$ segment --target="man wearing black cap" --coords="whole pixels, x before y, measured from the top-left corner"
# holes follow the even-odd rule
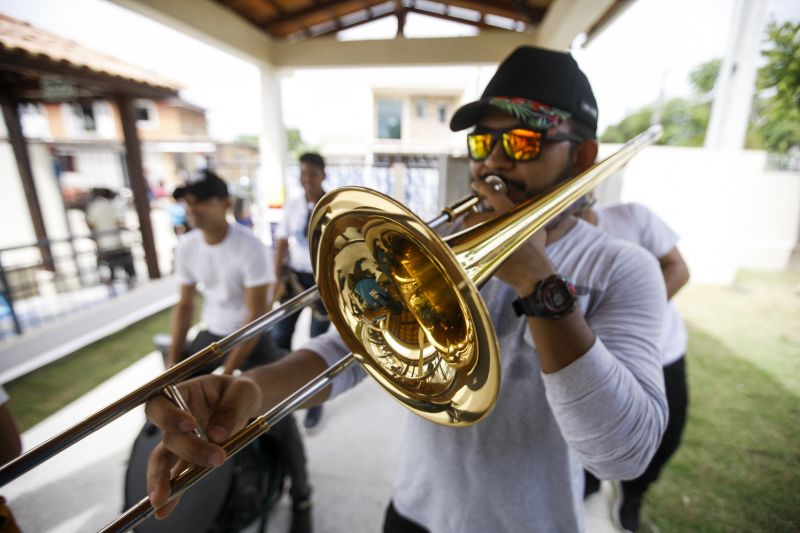
[[[246,323],[266,313],[267,289],[276,280],[265,247],[252,232],[227,222],[227,214],[230,204],[226,182],[210,171],[203,171],[196,180],[183,187],[177,187],[173,194],[175,199],[184,202],[191,226],[197,229],[180,237],[175,253],[175,272],[181,284],[180,301],[173,310],[172,331],[172,343],[167,356],[167,366],[171,367],[183,359],[186,334],[191,324],[197,285],[201,284],[204,297],[202,320],[206,328],[198,334],[188,352],[190,354],[231,333]],[[251,355],[265,362],[269,349],[268,334],[248,340],[231,350],[224,362],[224,370],[227,375],[241,367]]]
[[[172,342],[167,357],[167,366],[171,367],[188,355],[195,353],[228,335],[267,312],[267,291],[275,278],[268,250],[249,228],[226,220],[230,202],[226,183],[213,172],[204,169],[195,181],[174,191],[175,199],[185,202],[188,219],[193,230],[181,236],[175,252],[175,272],[181,284],[180,298],[172,313]],[[292,482],[290,492],[294,502],[292,533],[311,532],[310,499],[311,489],[308,483],[304,447],[293,417],[287,417],[275,426],[273,433],[280,443]],[[224,360],[224,374],[229,375],[237,369],[275,361],[285,353],[274,345],[268,332],[245,341],[233,348]],[[188,350],[184,350],[186,335],[192,320],[198,284],[202,287],[203,296],[202,319],[205,328],[196,335]]]
[[[633,478],[644,469],[657,446],[665,425],[666,407],[657,345],[666,299],[656,260],[642,249],[608,237],[589,224],[566,215],[532,237],[509,258],[480,291],[494,324],[501,351],[502,386],[493,411],[477,424],[462,429],[437,425],[409,415],[392,499],[384,522],[384,532],[461,532],[582,531],[582,464],[603,479]],[[596,155],[597,110],[589,83],[570,55],[531,47],[520,47],[501,64],[479,101],[465,106],[455,113],[450,127],[455,130],[473,127],[467,138],[473,184],[495,211],[503,211],[591,167]],[[347,351],[336,331],[328,331],[278,363],[248,371],[246,381],[206,380],[223,397],[208,413],[229,432],[239,424],[222,412],[227,409],[246,419],[255,404],[266,408],[321,371]],[[205,454],[220,451],[216,446],[199,442],[177,426],[182,414],[158,398],[149,404],[151,419],[174,438],[168,449],[189,461],[206,465]],[[339,377],[321,396],[331,397],[356,384],[365,374],[356,368]],[[148,485],[156,503],[166,500],[168,486],[153,471]],[[490,174],[498,176],[508,184],[508,195],[497,193],[481,181]],[[465,222],[470,225],[489,215],[481,212]]]

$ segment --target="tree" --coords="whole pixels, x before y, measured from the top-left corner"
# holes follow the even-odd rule
[[[770,23],[767,28],[768,42],[772,45],[761,53],[767,60],[767,64],[759,70],[757,82],[758,100],[754,106],[753,118],[755,129],[754,135],[769,152],[786,153],[793,149],[800,149],[800,21],[780,23]]]
[[[696,94],[688,98],[672,98],[663,103],[660,121],[665,131],[657,144],[681,146],[702,146],[710,114],[711,105],[708,97],[714,86],[721,64],[720,59],[713,59],[700,65],[690,73],[689,77]],[[647,129],[652,124],[656,106],[652,104],[633,112],[616,125],[609,126],[600,138],[602,142],[622,143]]]
[[[287,151],[293,160],[298,158],[303,152],[312,151],[317,151],[304,142],[298,129],[294,128],[286,128]],[[237,137],[235,141],[236,143],[248,145],[259,148],[259,137],[255,134],[242,134]]]
[[[298,159],[300,155],[306,152],[315,152],[319,150],[307,144],[303,139],[298,129],[294,128],[287,128],[286,132],[287,136],[287,150],[292,160]]]
[[[233,141],[237,144],[240,144],[250,146],[257,148],[259,147],[259,140],[258,135],[254,134],[241,134]]]
[[[709,95],[713,90],[720,71],[722,61],[717,57],[695,68],[689,75],[690,83],[697,92],[704,95]]]
[[[770,152],[779,154],[800,151],[800,20],[780,24],[773,22],[768,25],[766,31],[766,48],[761,52],[768,62],[759,70],[745,146],[747,148],[765,149]],[[710,115],[710,103],[708,97],[712,92],[721,66],[721,60],[714,59],[696,67],[688,77],[696,93],[688,99],[674,98],[664,103],[660,119],[665,131],[659,144],[687,146],[699,146],[703,144],[705,133]],[[651,104],[633,112],[619,123],[608,128],[599,139],[605,142],[622,142],[645,130],[651,122],[655,106]]]

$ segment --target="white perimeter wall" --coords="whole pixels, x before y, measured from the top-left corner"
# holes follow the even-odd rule
[[[633,159],[621,177],[615,175],[598,195],[600,204],[619,198],[622,202],[640,202],[651,208],[682,236],[679,247],[690,268],[693,282],[730,284],[739,268],[782,270],[786,268],[792,251],[797,242],[800,225],[800,172],[777,172],[765,170],[766,153],[759,151],[729,151],[657,146],[647,148]],[[601,154],[611,153],[617,146],[603,145]]]

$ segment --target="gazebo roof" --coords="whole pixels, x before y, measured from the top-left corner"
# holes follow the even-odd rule
[[[95,98],[119,94],[135,97],[165,98],[177,95],[180,85],[174,81],[142,68],[128,64],[113,57],[0,13],[0,84],[11,90],[20,101],[35,101],[52,99],[59,91],[64,99],[77,98]]]

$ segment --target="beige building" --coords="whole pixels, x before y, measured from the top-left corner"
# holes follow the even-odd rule
[[[116,106],[107,101],[96,100],[76,103],[57,102],[25,105],[22,112],[22,122],[25,133],[30,142],[44,144],[53,158],[53,168],[62,186],[68,207],[80,207],[87,190],[93,187],[106,187],[116,190],[130,187],[122,165],[123,137],[121,122]],[[216,145],[209,139],[205,110],[178,98],[162,101],[142,99],[135,101],[137,133],[142,145],[144,172],[151,190],[157,194],[164,190],[171,190],[185,179],[186,174],[206,165],[216,151]]]

